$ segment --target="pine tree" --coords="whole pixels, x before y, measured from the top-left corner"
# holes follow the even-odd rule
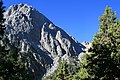
[[[8,41],[10,40],[7,39],[5,39],[2,41],[6,43],[2,43],[5,45],[3,46],[1,46],[0,51],[0,78],[2,78],[2,80],[32,80],[32,78],[28,72],[27,67],[28,69],[28,65],[25,64],[28,64],[27,60],[27,56],[26,54],[28,53],[24,53],[20,52],[20,47],[19,49],[17,45],[17,48],[16,45],[15,47],[16,43],[12,44],[11,42],[11,45]],[[7,48],[6,50],[6,46],[9,46],[8,50]],[[23,58],[24,56],[24,60]]]
[[[5,6],[4,8],[3,3],[4,2],[0,1],[0,80],[32,80],[32,79],[29,75],[28,71],[25,69],[29,67],[27,66],[26,65],[27,62],[28,64],[27,59],[26,57],[25,61],[23,61],[23,57],[21,58],[20,59],[21,54],[23,55],[21,56],[27,57],[27,55],[23,54],[24,53],[20,53],[20,48],[17,46],[15,46],[19,44],[15,42],[16,43],[10,43],[8,38],[5,37],[4,33],[5,27],[4,23],[5,19],[4,20],[3,16],[4,18],[3,13],[5,10],[4,11]]]
[[[45,80],[51,79],[54,80],[68,80],[70,79],[66,79],[69,74],[68,71],[68,65],[66,61],[62,61],[60,64],[59,68],[56,70],[54,74],[48,77],[49,78]]]
[[[66,62],[68,61],[64,60],[62,61],[61,61],[59,66],[57,70],[52,74],[45,79],[46,80],[50,80],[48,79],[53,80],[73,80],[73,76],[77,73],[77,67],[75,65],[71,65],[75,63],[73,62],[68,63]]]
[[[3,17],[3,13],[5,12],[4,8],[6,7],[3,6],[3,2],[1,0],[0,2],[0,40],[1,40],[4,34],[5,27],[3,23],[4,23],[5,19]]]
[[[5,27],[4,23],[5,19],[3,17],[3,13],[5,12],[4,8],[6,7],[3,6],[3,2],[1,0],[0,3],[0,43],[2,41],[4,33]],[[1,74],[5,71],[3,71],[4,65],[4,59],[5,61],[4,57],[5,58],[4,56],[6,53],[5,47],[1,45],[0,46],[0,79],[3,80],[3,76],[2,75],[4,74]],[[4,53],[3,54],[3,52],[4,52]]]
[[[88,62],[83,65],[83,68],[87,70],[87,74],[92,75],[90,76],[86,76],[90,79],[97,80],[111,80],[120,79],[120,74],[119,76],[120,72],[120,21],[117,19],[115,11],[114,13],[111,8],[107,7],[106,8],[104,13],[100,18],[100,28],[98,32],[95,36],[95,37],[92,42],[92,48],[89,50],[90,52],[91,53],[86,55],[86,60]],[[85,77],[84,79],[86,79]]]

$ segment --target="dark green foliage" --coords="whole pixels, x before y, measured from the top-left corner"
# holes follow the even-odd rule
[[[20,49],[15,45],[19,45],[16,43],[12,44],[12,42],[11,44],[7,38],[6,39],[4,35],[5,25],[3,25],[5,20],[3,17],[3,12],[5,11],[3,5],[2,7],[3,3],[4,2],[0,1],[0,80],[32,80],[32,79],[29,75],[29,74],[26,69],[27,69],[28,66],[26,65],[27,61],[27,58],[24,60],[23,61],[23,57],[20,55],[24,55],[22,56],[27,57],[27,55],[26,56],[27,52],[26,54],[20,53]]]
[[[26,64],[28,63],[27,60],[27,53],[18,52],[21,50],[17,47],[15,47],[15,44],[11,44],[7,41],[9,39],[4,39],[3,42],[7,42],[9,43],[4,44],[4,46],[1,46],[0,44],[0,77],[4,80],[32,80],[32,78],[30,77],[28,72],[27,71],[28,66]],[[26,57],[26,59],[24,58],[23,60],[23,56]],[[8,45],[8,50],[7,48]]]
[[[6,7],[3,6],[3,2],[1,0],[0,3],[0,40],[1,40],[4,34],[5,26],[3,24],[5,20],[3,17],[3,13],[5,12],[4,8]]]
[[[87,78],[91,80],[91,79],[94,80],[111,80],[120,79],[120,74],[119,76],[120,72],[120,21],[117,19],[116,14],[115,12],[112,12],[112,9],[108,7],[107,6],[104,13],[100,18],[100,26],[99,24],[100,28],[99,31],[95,36],[95,37],[92,42],[92,48],[90,50],[90,54],[87,54],[86,57],[86,63],[84,63],[82,68],[85,69],[86,69],[87,73],[85,74],[90,74],[85,78],[83,79],[86,79]],[[92,76],[89,76],[90,75]]]
[[[78,70],[76,75],[74,75],[74,80],[90,80],[88,79],[92,80],[90,78],[94,77],[94,76],[89,74],[87,70],[89,70],[85,68],[85,67],[87,63],[86,56],[88,55],[84,54],[85,55],[81,58],[82,62],[80,62],[78,66],[81,68]]]
[[[74,62],[67,63],[66,59],[65,61],[64,59],[60,64],[57,70],[52,74],[45,79],[46,80],[50,80],[48,79],[55,80],[73,80],[74,75],[76,74],[79,68],[80,67],[76,67],[78,66],[74,64]]]

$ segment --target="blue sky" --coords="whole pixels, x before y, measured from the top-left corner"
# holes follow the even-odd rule
[[[43,14],[55,24],[66,31],[67,32],[74,37],[80,42],[87,41],[92,41],[93,38],[95,33],[98,31],[99,25],[98,27],[99,22],[98,17],[102,15],[106,6],[107,5],[113,9],[113,10],[117,12],[117,17],[120,18],[120,0],[3,0],[4,4],[6,7],[7,8],[12,5],[15,4],[23,3],[28,4],[32,6],[37,9],[37,10]]]

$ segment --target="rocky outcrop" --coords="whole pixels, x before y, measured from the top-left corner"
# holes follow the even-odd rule
[[[83,45],[82,51],[83,50],[78,56],[78,58],[81,62],[84,55],[85,54],[89,54],[89,50],[92,46],[92,43],[90,42],[85,41],[80,44],[84,44]]]
[[[50,73],[54,72],[55,68],[56,69],[59,64],[59,60],[61,60],[61,58],[68,58],[63,56],[67,56],[70,57],[74,56],[78,56],[81,51],[82,53],[82,49],[83,45],[77,42],[73,37],[68,34],[63,30],[55,25],[48,19],[42,14],[37,11],[37,10],[26,4],[20,4],[11,6],[10,7],[4,14],[6,19],[5,23],[6,29],[6,36],[8,36],[9,40],[13,43],[17,40],[21,41],[19,45],[21,49],[21,52],[28,52],[30,53],[30,57],[29,58],[31,62],[30,69],[31,67],[31,71],[33,71],[35,76],[35,80],[40,80],[46,73],[47,71],[47,75]]]

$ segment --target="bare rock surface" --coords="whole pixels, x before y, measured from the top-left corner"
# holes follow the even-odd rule
[[[4,13],[6,19],[5,23],[6,29],[6,36],[8,36],[9,40],[13,43],[17,40],[21,41],[19,45],[21,49],[21,52],[29,52],[30,56],[30,58],[29,58],[32,63],[30,67],[31,69],[35,74],[35,80],[42,80],[40,79],[44,76],[42,75],[48,75],[54,72],[57,68],[59,64],[59,60],[61,60],[61,58],[66,58],[70,57],[77,56],[83,51],[82,49],[83,45],[79,43],[71,36],[65,32],[65,31],[58,27],[54,24],[42,14],[35,9],[30,6],[26,4],[17,4],[19,5],[14,5],[10,6],[8,10]],[[69,57],[64,57],[64,56],[68,56]]]

